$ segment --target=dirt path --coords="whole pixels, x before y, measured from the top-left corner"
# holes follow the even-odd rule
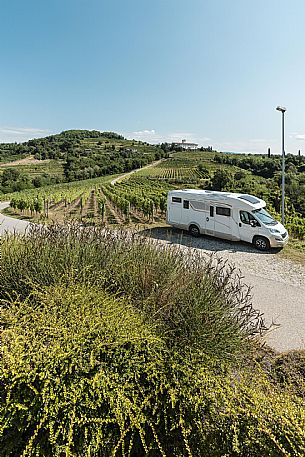
[[[92,190],[83,208],[83,214],[84,216],[89,218],[93,218],[97,217],[98,212],[97,209],[97,205],[95,192],[96,191]]]
[[[27,165],[38,164],[42,164],[50,162],[50,159],[40,160],[36,159],[32,156],[28,156],[28,157],[21,159],[16,160],[11,162],[3,163],[0,164],[0,167],[12,167],[20,165]]]
[[[124,216],[120,214],[114,205],[109,198],[106,197],[102,190],[100,190],[100,194],[103,199],[104,199],[105,203],[107,220],[109,223],[113,223],[121,225],[123,225],[125,222]]]
[[[80,204],[83,197],[83,194],[81,194],[81,195],[75,198],[68,206],[68,212],[70,216],[72,215],[76,215],[76,214],[80,215]]]
[[[113,185],[117,182],[121,181],[121,180],[126,178],[144,169],[146,169],[154,166],[157,165],[167,159],[160,159],[149,164],[144,167],[137,169],[131,171],[127,173],[125,173],[117,177],[111,181],[112,186]]]

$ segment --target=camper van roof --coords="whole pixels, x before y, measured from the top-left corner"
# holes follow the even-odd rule
[[[174,190],[169,193],[188,193],[189,195],[193,195],[209,197],[217,199],[229,198],[238,199],[243,201],[251,205],[256,205],[260,204],[265,206],[264,200],[258,198],[252,195],[238,193],[207,190],[197,189],[184,189],[180,190]]]
[[[181,189],[179,190],[175,190],[172,192],[187,192],[191,194],[207,195],[220,196],[225,196],[242,195],[240,194],[236,194],[228,192],[224,192],[208,190],[196,189]]]
[[[225,192],[208,190],[196,189],[181,189],[177,190],[174,190],[169,192],[180,193],[187,193],[195,195],[209,196],[216,197],[233,197],[237,198],[244,194],[228,192]]]
[[[245,194],[244,194],[237,197],[248,202],[253,203],[251,204],[256,204],[260,202],[260,200],[258,198],[251,195]]]

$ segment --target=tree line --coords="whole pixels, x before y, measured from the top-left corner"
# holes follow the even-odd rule
[[[0,160],[5,161],[5,159],[12,160],[24,156],[33,155],[37,160],[53,159],[61,161],[64,165],[64,177],[56,177],[43,173],[33,178],[28,174],[12,168],[6,169],[0,178],[0,192],[7,193],[62,182],[68,182],[88,179],[112,174],[123,173],[142,167],[153,161],[167,156],[166,152],[159,147],[136,141],[128,141],[122,136],[113,132],[105,132],[82,130],[69,130],[56,135],[52,135],[44,138],[34,139],[22,144],[0,144]]]

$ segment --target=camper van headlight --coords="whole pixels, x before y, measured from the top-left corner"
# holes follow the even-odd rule
[[[278,234],[281,232],[279,230],[272,228],[269,229],[270,233],[274,234]]]

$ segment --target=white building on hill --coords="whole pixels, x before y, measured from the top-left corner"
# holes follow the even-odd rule
[[[199,144],[188,142],[184,139],[183,138],[181,142],[177,142],[173,143],[172,142],[173,146],[187,150],[193,150],[197,149],[198,145]]]

